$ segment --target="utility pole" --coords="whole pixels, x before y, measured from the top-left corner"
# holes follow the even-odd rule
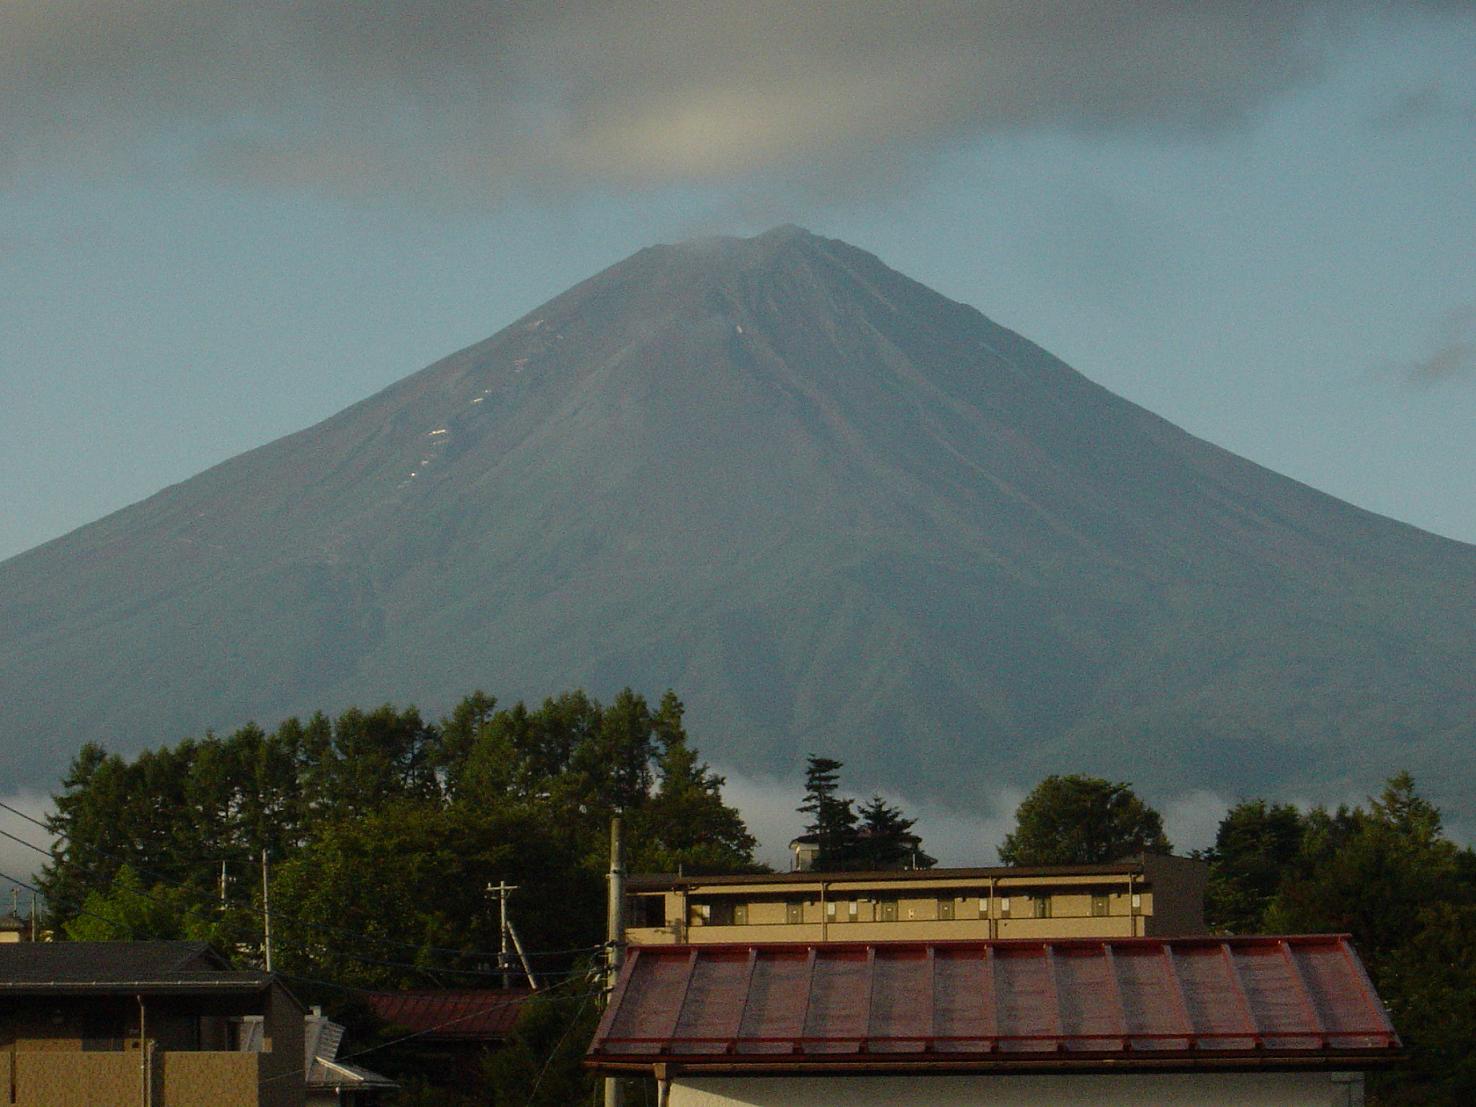
[[[624,960],[625,859],[621,816],[617,815],[612,818],[610,833],[610,860],[608,893],[607,936],[609,973],[608,986],[612,991]],[[607,1077],[605,1081],[605,1107],[623,1107],[623,1090],[617,1078]]]
[[[33,891],[31,895],[31,909],[30,918],[31,940],[34,944],[38,939],[37,897],[37,893]]]
[[[510,988],[510,970],[512,966],[512,957],[509,951],[509,939],[515,949],[531,991],[536,991],[538,986],[527,957],[508,915],[507,901],[510,895],[518,886],[507,884],[501,877],[497,885],[488,883],[485,890],[489,896],[495,892],[499,900],[499,927],[500,945],[498,966],[501,971],[502,989]]]
[[[264,938],[264,953],[265,971],[272,972],[272,951],[269,888],[269,866],[267,850],[263,848],[261,853]]]
[[[499,944],[498,967],[501,972],[501,987],[505,990],[510,987],[508,936],[507,903],[508,895],[518,887],[509,885],[500,877],[497,885],[487,884],[486,891],[489,895],[495,892],[498,896],[499,910]]]
[[[220,910],[224,912],[227,906],[227,863],[226,859],[222,858],[220,875],[219,888]]]

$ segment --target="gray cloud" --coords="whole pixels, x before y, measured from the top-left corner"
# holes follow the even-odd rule
[[[763,0],[692,5],[650,2],[541,4],[462,0],[431,4],[378,0],[261,6],[214,0],[11,0],[0,8],[0,168],[12,174],[55,163],[100,174],[193,167],[236,181],[319,188],[346,195],[393,192],[456,202],[495,203],[512,195],[743,179],[792,173],[836,182],[895,168],[963,136],[1022,127],[1139,128],[1183,134],[1234,126],[1276,94],[1315,77],[1346,3],[1267,4],[1245,0],[1191,6],[1172,0],[1104,5],[1094,0],[991,0],[981,3],[858,4],[837,0],[797,4]]]
[[[1412,383],[1422,385],[1440,384],[1450,380],[1476,376],[1476,303],[1449,311],[1442,321],[1437,339],[1432,350],[1409,365],[1404,372]]]

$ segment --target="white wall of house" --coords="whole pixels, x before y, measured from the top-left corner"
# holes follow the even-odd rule
[[[971,1075],[759,1077],[676,1077],[672,1083],[668,1107],[896,1107],[906,1104],[952,1107],[972,1104],[996,1107],[1098,1107],[1121,1104],[1136,1107],[1363,1107],[1363,1082],[1360,1073],[1297,1072],[1291,1073],[1087,1074],[1055,1075]]]

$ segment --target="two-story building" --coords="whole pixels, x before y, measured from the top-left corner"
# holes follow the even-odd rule
[[[271,973],[234,970],[203,942],[26,942],[0,945],[0,1103],[33,1107],[303,1107],[305,1092],[304,1008]]]
[[[627,938],[631,945],[779,942],[979,940],[1021,938],[1183,936],[1204,933],[1203,898],[1208,869],[1202,862],[1180,857],[1147,855],[1109,864],[1050,867],[1002,867],[846,872],[797,871],[779,874],[716,876],[635,875],[628,879]]]

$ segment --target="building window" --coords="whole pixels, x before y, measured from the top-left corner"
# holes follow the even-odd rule
[[[732,919],[733,925],[744,926],[748,925],[748,905],[745,903],[738,903],[733,905],[733,910]]]
[[[953,898],[939,898],[937,902],[937,918],[941,920],[952,920],[955,916],[955,906]]]
[[[1110,915],[1109,896],[1103,892],[1098,894],[1093,894],[1091,898],[1091,914],[1095,917],[1104,917]]]
[[[1002,897],[1000,900],[1000,917],[1007,918],[1011,916],[1011,901],[1009,897]]]
[[[1047,918],[1051,917],[1051,897],[1047,895],[1035,895],[1031,896],[1033,911],[1033,917],[1038,918]]]
[[[802,924],[804,919],[803,901],[791,900],[786,902],[786,923],[791,925]]]
[[[898,918],[898,904],[896,899],[883,899],[878,901],[878,912],[880,921],[887,922],[896,922]]]
[[[630,910],[631,925],[638,927],[657,928],[666,926],[665,907],[665,895],[638,895],[630,900],[631,912]]]
[[[848,909],[847,913],[849,921],[856,922],[858,919],[859,912],[857,900],[850,900],[847,905]]]

